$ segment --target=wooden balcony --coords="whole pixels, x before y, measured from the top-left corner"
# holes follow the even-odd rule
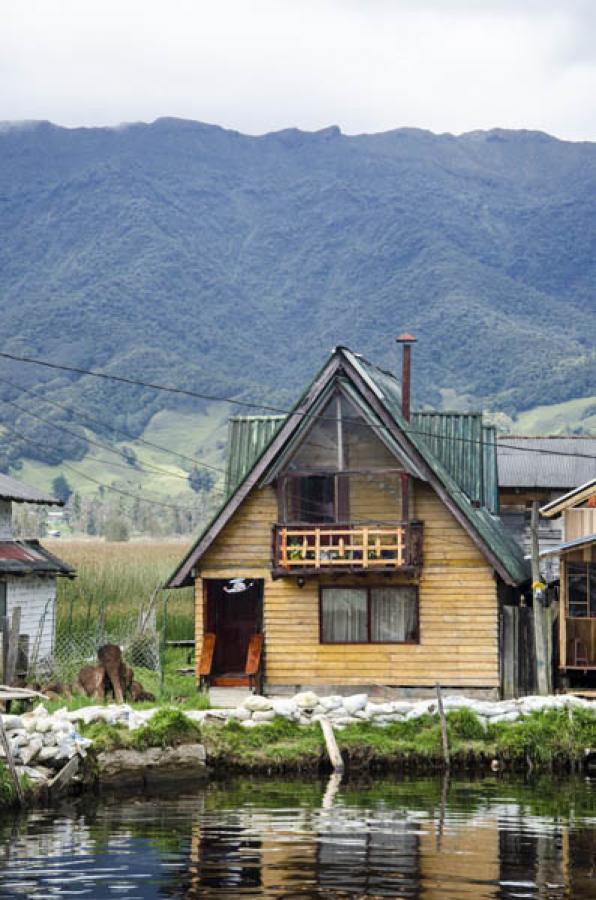
[[[422,522],[398,522],[364,526],[344,523],[313,525],[275,524],[273,536],[273,570],[276,575],[350,571],[367,572],[390,571],[419,567],[422,562]]]

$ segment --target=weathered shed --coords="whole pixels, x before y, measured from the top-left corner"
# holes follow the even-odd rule
[[[20,633],[22,652],[30,658],[34,655],[37,664],[51,657],[54,645],[56,582],[58,576],[75,577],[74,569],[52,554],[35,539],[17,539],[14,535],[12,517],[12,503],[21,503],[62,506],[63,502],[32,486],[0,473],[0,618],[5,617],[11,618],[14,610],[19,607],[21,611]]]

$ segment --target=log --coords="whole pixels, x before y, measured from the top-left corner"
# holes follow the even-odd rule
[[[65,790],[78,771],[79,765],[79,757],[75,755],[63,766],[49,783],[48,788],[50,795],[53,797]]]
[[[328,754],[332,765],[335,772],[340,773],[344,772],[344,765],[342,757],[338,747],[332,725],[329,719],[325,716],[321,716],[319,720],[325,741]]]

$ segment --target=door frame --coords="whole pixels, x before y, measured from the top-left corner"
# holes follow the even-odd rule
[[[215,644],[214,665],[216,657],[218,636],[216,607],[218,596],[221,592],[224,585],[229,582],[231,578],[207,578],[203,580],[204,602],[204,633],[215,633]],[[256,605],[255,628],[254,633],[263,634],[263,620],[264,578],[252,578],[247,576],[239,575],[234,577],[244,578],[253,583],[256,590]],[[234,679],[226,679],[222,674],[211,671],[210,684],[217,686],[239,686],[250,683],[247,675]],[[261,659],[261,676],[264,671],[264,649]],[[234,680],[234,685],[227,683]]]

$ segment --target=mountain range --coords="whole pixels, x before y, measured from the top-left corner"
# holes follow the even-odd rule
[[[3,351],[182,387],[212,396],[230,396],[288,407],[336,344],[345,344],[389,368],[399,365],[394,336],[407,329],[417,336],[413,373],[414,402],[441,407],[451,403],[515,413],[596,393],[596,143],[568,143],[538,132],[494,130],[456,136],[402,128],[382,134],[347,136],[334,126],[312,134],[294,129],[254,137],[187,120],[161,119],[149,124],[67,129],[43,121],[0,125],[0,295],[3,313]],[[25,456],[40,459],[80,458],[86,451],[82,415],[95,434],[114,437],[113,426],[140,435],[155,414],[164,410],[204,411],[207,404],[138,387],[119,386],[32,365],[0,361],[0,423],[5,425],[0,462],[5,467]],[[72,431],[51,436],[45,419],[60,423]]]

